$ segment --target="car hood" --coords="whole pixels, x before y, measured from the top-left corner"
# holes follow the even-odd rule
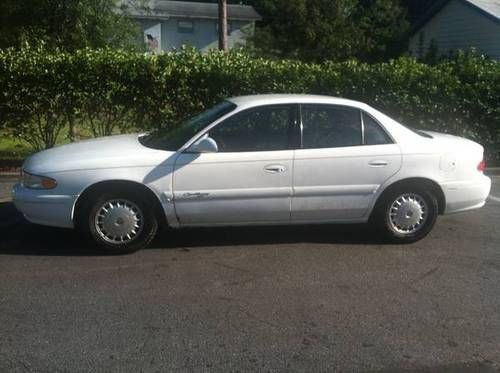
[[[131,135],[121,135],[98,138],[60,146],[36,153],[27,159],[23,166],[24,170],[31,173],[39,174],[68,171],[123,167],[139,167],[165,165],[172,164],[174,152],[152,149],[143,146],[139,141],[140,135],[135,134]]]

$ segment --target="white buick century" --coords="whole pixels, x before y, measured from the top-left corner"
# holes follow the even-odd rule
[[[402,242],[412,242],[423,238],[432,228],[438,215],[460,212],[483,207],[492,183],[484,174],[483,147],[477,143],[455,136],[407,128],[366,104],[332,97],[301,95],[259,95],[228,99],[172,130],[161,130],[147,134],[113,136],[61,146],[35,154],[24,162],[20,183],[13,188],[14,203],[29,221],[40,224],[71,228],[76,227],[88,233],[101,247],[118,252],[130,252],[145,247],[152,240],[160,223],[173,227],[271,224],[346,223],[369,222],[391,239]]]

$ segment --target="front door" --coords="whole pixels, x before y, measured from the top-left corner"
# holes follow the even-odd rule
[[[372,117],[356,108],[343,106],[307,104],[301,106],[302,147],[295,152],[293,184],[294,192],[292,203],[292,221],[340,221],[359,220],[365,217],[377,189],[401,168],[401,154],[399,146],[395,144],[382,127]]]
[[[208,131],[208,135],[217,143],[218,153],[182,153],[176,161],[173,180],[175,210],[181,225],[230,225],[259,223],[286,222],[290,221],[290,211],[292,187],[293,152],[291,142],[296,114],[296,105],[274,105],[254,108],[241,111],[230,117]]]

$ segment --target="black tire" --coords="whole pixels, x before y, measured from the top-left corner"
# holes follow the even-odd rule
[[[97,245],[108,253],[121,254],[131,253],[146,247],[152,240],[155,236],[158,229],[158,224],[154,209],[150,202],[136,193],[124,191],[118,191],[114,192],[107,192],[99,194],[95,194],[88,200],[80,214],[79,223],[79,228],[88,234]],[[120,236],[112,238],[112,234],[106,232],[102,226],[102,215],[98,216],[104,206],[110,203],[114,207],[135,211],[136,216],[139,217],[136,223],[141,228],[136,230],[136,234],[129,233],[130,238],[125,236],[121,237],[124,241],[120,242]],[[129,216],[125,216],[121,221],[125,220],[125,224],[133,224]],[[113,218],[111,215],[108,219],[108,223]],[[123,218],[119,215],[117,219]]]
[[[438,205],[437,198],[429,191],[423,188],[417,187],[401,186],[388,191],[382,195],[377,205],[371,222],[377,227],[377,232],[382,233],[384,237],[392,242],[401,243],[411,243],[422,239],[431,231],[437,219],[438,213]],[[395,205],[398,201],[406,206],[416,203],[421,208],[420,212],[412,211],[411,208],[399,211]],[[410,226],[416,220],[415,226]],[[403,221],[408,218],[408,222]],[[398,225],[399,221],[402,224]]]

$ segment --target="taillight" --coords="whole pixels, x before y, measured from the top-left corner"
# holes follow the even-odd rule
[[[477,169],[478,171],[483,172],[485,170],[486,166],[485,160],[484,159],[478,164]]]

